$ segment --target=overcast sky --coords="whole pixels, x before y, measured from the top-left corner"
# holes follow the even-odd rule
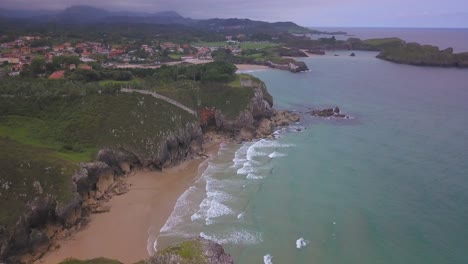
[[[468,0],[321,0],[286,0],[282,1],[272,0],[0,0],[0,7],[18,9],[61,9],[74,5],[91,5],[111,10],[125,10],[150,12],[172,10],[177,11],[184,16],[193,18],[234,17],[248,18],[269,21],[293,21],[305,26],[358,26],[411,27],[468,27]]]

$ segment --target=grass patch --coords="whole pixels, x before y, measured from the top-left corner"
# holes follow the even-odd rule
[[[176,245],[167,248],[157,253],[157,255],[177,255],[181,257],[185,262],[183,263],[193,263],[202,264],[207,262],[203,254],[202,246],[199,241],[193,240],[189,240],[191,241],[186,241]]]
[[[278,46],[278,44],[269,42],[240,42],[240,48],[243,49],[261,49],[273,47]],[[212,47],[216,48],[229,46],[228,41],[223,41],[225,42],[198,42],[190,44],[193,46],[199,46]]]
[[[181,60],[181,58],[185,55],[181,54],[170,53],[168,56],[172,59],[177,60]]]
[[[130,151],[150,157],[154,156],[154,150],[158,148],[159,142],[169,134],[176,131],[187,123],[196,121],[195,117],[176,107],[161,100],[146,95],[118,93],[114,94],[92,94],[84,96],[56,97],[24,97],[0,98],[0,134],[29,145],[48,148],[54,151],[57,156],[72,161],[91,161],[94,152],[102,147],[119,145],[125,147]]]
[[[221,41],[219,42],[199,42],[191,43],[192,46],[197,46],[214,47],[224,47],[228,45],[226,41]]]
[[[262,49],[266,48],[275,47],[279,45],[277,43],[265,42],[241,42],[240,45],[241,49]]]
[[[23,212],[26,205],[33,197],[50,194],[56,197],[59,202],[67,203],[71,198],[72,192],[72,176],[74,172],[78,167],[74,163],[59,157],[52,151],[46,148],[21,143],[5,137],[0,137],[0,178],[0,213],[0,225],[8,226],[13,224]]]
[[[47,122],[37,118],[18,116],[0,116],[0,135],[16,141],[22,144],[43,148],[48,148],[54,156],[63,159],[74,162],[83,162],[92,160],[94,155],[98,149],[94,147],[86,147],[80,152],[67,151],[61,143],[54,140],[53,138],[43,137],[44,130],[51,129],[47,127]]]

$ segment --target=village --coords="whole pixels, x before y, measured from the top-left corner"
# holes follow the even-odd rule
[[[170,42],[153,41],[149,43],[141,44],[114,45],[106,43],[86,41],[72,43],[68,42],[52,45],[48,45],[51,41],[40,36],[22,36],[10,41],[0,43],[0,76],[17,76],[32,72],[33,77],[41,77],[53,79],[62,79],[66,71],[72,71],[76,69],[90,70],[94,67],[113,68],[157,68],[163,65],[173,65],[186,62],[196,64],[205,63],[213,61],[212,52],[220,48],[228,49],[234,54],[240,54],[242,50],[238,42],[232,40],[231,36],[226,36],[226,41],[216,45],[178,44]],[[5,39],[5,36],[0,36],[0,40]]]

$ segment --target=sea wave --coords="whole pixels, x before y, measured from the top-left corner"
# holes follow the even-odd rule
[[[268,254],[263,257],[264,263],[265,264],[270,264],[274,263],[272,261],[273,256],[269,254]]]
[[[306,246],[310,243],[309,241],[304,239],[305,238],[300,237],[302,238],[297,239],[296,242],[296,248],[299,249],[300,249]]]
[[[284,153],[281,153],[276,151],[270,154],[269,155],[269,156],[267,157],[272,158],[284,157],[288,155]]]
[[[200,236],[206,239],[214,241],[220,244],[225,244],[248,245],[254,245],[263,242],[263,238],[261,232],[254,232],[241,229],[236,229],[238,230],[234,230],[226,232],[217,232],[216,234],[205,232],[200,232]]]

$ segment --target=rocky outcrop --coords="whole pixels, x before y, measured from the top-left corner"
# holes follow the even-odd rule
[[[234,264],[233,258],[229,254],[225,253],[222,246],[212,241],[201,238],[197,238],[190,240],[169,247],[156,253],[147,263],[150,264],[190,264],[194,263],[201,264]]]
[[[214,110],[214,122],[215,128],[219,131],[231,134],[234,137],[238,136],[242,140],[249,140],[248,136],[244,137],[241,135],[253,134],[261,120],[265,118],[269,118],[274,115],[273,104],[273,100],[266,88],[265,84],[258,82],[251,82],[250,85],[254,91],[254,95],[245,110],[244,110],[234,119],[228,119],[220,110]]]
[[[98,160],[110,165],[117,173],[122,174],[127,173],[132,169],[138,166],[155,169],[161,169],[176,165],[182,161],[194,155],[199,154],[202,150],[203,134],[199,123],[188,123],[184,128],[180,129],[176,132],[169,135],[159,143],[159,147],[149,153],[141,153],[137,151],[131,151],[123,147],[110,147],[102,149],[98,154],[97,159]],[[147,149],[152,148],[152,145],[148,145]]]
[[[6,263],[30,263],[39,258],[52,246],[54,246],[55,241],[66,236],[81,223],[98,204],[94,203],[95,207],[89,201],[93,201],[108,198],[110,192],[113,188],[120,187],[115,182],[115,174],[113,169],[105,163],[101,162],[84,163],[72,178],[73,192],[67,202],[63,202],[57,198],[47,195],[37,197],[27,205],[26,210],[10,230],[0,230],[2,234],[1,240],[0,259]]]
[[[289,111],[275,111],[272,117],[268,118],[263,118],[260,122],[256,131],[255,136],[257,138],[261,138],[270,137],[276,127],[287,126],[293,123],[300,122],[300,116],[296,113]]]
[[[305,63],[301,61],[293,61],[282,64],[276,63],[269,61],[267,61],[266,64],[268,66],[275,69],[286,70],[291,72],[296,73],[307,71],[309,70],[309,69]]]
[[[313,110],[309,112],[308,113],[314,116],[331,118],[329,117],[338,118],[342,118],[349,119],[349,117],[341,113],[339,107],[335,107],[333,110],[333,108],[319,109]]]

